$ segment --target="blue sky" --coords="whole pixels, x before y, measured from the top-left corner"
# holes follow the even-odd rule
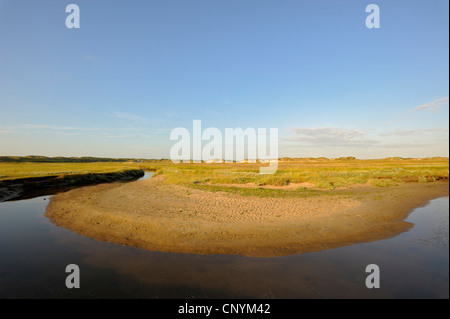
[[[360,158],[448,156],[449,36],[449,1],[384,1],[374,0],[318,1],[282,0],[84,1],[44,1],[0,0],[0,155],[93,156],[118,157],[167,158],[174,142],[169,139],[171,130],[179,126],[192,130],[192,120],[201,120],[203,128],[279,128],[279,156],[316,157],[356,156]],[[369,29],[365,27],[366,5],[376,3],[380,9],[380,29]],[[71,2],[80,7],[80,29],[66,29],[66,7]]]

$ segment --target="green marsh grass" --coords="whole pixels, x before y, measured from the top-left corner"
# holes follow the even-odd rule
[[[165,182],[184,185],[193,188],[211,191],[220,191],[245,195],[268,197],[301,196],[315,196],[316,192],[325,190],[329,192],[335,189],[355,185],[369,184],[378,187],[387,187],[404,183],[416,182],[425,183],[443,180],[448,182],[449,172],[449,158],[429,159],[404,159],[398,158],[374,160],[360,160],[347,158],[342,160],[322,159],[300,159],[284,161],[280,161],[276,173],[269,175],[258,174],[260,167],[268,164],[250,163],[180,163],[176,164],[166,160],[152,160],[136,162],[129,161],[125,162],[60,163],[0,162],[0,180],[35,177],[89,173],[114,172],[129,169],[138,168],[154,171],[154,176],[163,175]],[[294,185],[302,183],[308,183],[314,185],[314,189]],[[264,188],[266,186],[273,186],[279,189]],[[294,184],[289,190],[282,188]]]
[[[423,183],[441,180],[448,181],[449,171],[449,160],[441,158],[437,160],[427,159],[395,159],[373,160],[303,160],[284,162],[279,162],[277,173],[270,175],[259,174],[259,167],[266,164],[240,163],[207,164],[203,163],[162,163],[142,164],[142,168],[155,170],[157,175],[163,175],[168,183],[181,184],[191,187],[213,191],[222,191],[246,195],[265,196],[285,196],[284,192],[292,193],[305,192],[306,188],[298,187],[293,189],[296,191],[262,189],[263,186],[286,186],[291,184],[312,183],[316,189],[328,190],[355,185],[369,184],[378,187],[386,187],[404,183],[417,182]],[[247,183],[246,187],[236,187]]]

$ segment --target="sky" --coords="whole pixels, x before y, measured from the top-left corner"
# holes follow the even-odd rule
[[[84,156],[142,158],[168,158],[175,141],[169,139],[171,131],[179,126],[193,131],[193,120],[201,120],[202,128],[214,127],[224,132],[226,128],[278,128],[278,156],[305,157],[326,157],[355,156],[360,158],[449,156],[449,1],[325,0],[166,0],[152,1],[70,0],[66,1],[0,0],[0,155]],[[80,28],[66,28],[66,5],[77,4],[80,10]],[[373,3],[379,6],[380,28],[366,28],[366,6]]]

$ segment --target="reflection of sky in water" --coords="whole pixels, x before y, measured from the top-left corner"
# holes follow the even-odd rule
[[[0,298],[11,297],[54,297],[193,298],[229,298],[412,298],[416,297],[433,298],[449,298],[449,278],[448,197],[434,200],[426,207],[416,209],[406,220],[415,224],[414,228],[393,238],[314,253],[273,258],[255,258],[236,256],[180,254],[153,252],[96,241],[73,233],[50,223],[43,215],[49,196],[20,201],[0,203]],[[71,263],[79,264],[81,271],[81,289],[66,290],[64,283],[66,277],[65,266]],[[365,286],[365,266],[371,263],[379,265],[381,272],[381,288],[369,290]]]
[[[413,240],[428,247],[442,247],[448,249],[449,247],[449,214],[438,214],[431,212],[426,212],[421,214],[414,214],[409,217],[408,221],[416,224],[414,232],[414,238]],[[434,204],[438,210],[444,212],[449,210],[448,201],[448,197],[447,200],[436,200]]]

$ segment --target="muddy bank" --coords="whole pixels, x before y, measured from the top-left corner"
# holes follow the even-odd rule
[[[102,173],[72,174],[68,175],[54,175],[41,177],[27,178],[0,181],[0,202],[4,201],[22,199],[49,194],[55,189],[71,188],[102,183],[106,183],[118,181],[129,180],[140,177],[144,175],[144,171],[140,169],[130,169],[116,172]]]
[[[449,191],[448,184],[443,182],[406,184],[384,188],[366,187],[334,194],[324,191],[322,195],[305,198],[261,198],[218,192],[214,193],[165,183],[160,175],[148,180],[125,184],[107,184],[80,188],[53,196],[45,214],[53,223],[92,238],[150,250],[186,253],[211,254],[230,254],[263,257],[296,254],[333,248],[392,237],[414,226],[404,220],[414,208],[425,205],[430,199],[448,195]]]

